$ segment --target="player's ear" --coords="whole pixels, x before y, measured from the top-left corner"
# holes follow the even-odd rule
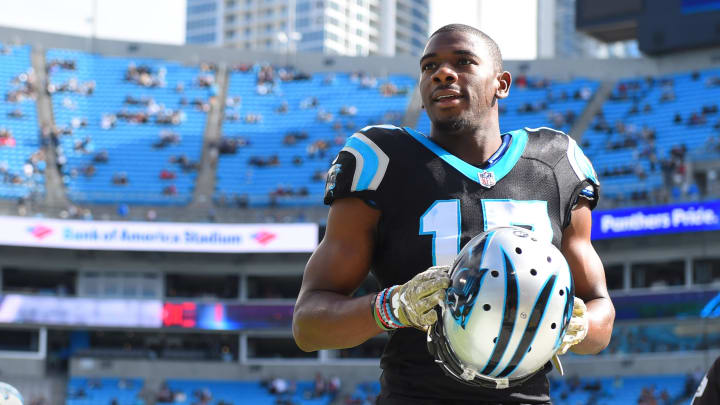
[[[512,81],[511,73],[507,71],[504,71],[497,74],[497,78],[498,86],[495,95],[498,99],[502,99],[506,98],[509,94],[510,89]]]

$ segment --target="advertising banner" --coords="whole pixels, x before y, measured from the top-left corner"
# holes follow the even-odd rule
[[[213,303],[189,302],[165,302],[163,316],[163,327],[214,330],[278,329],[290,329],[292,324],[293,308],[292,304],[268,305]]]
[[[678,291],[670,293],[644,293],[628,295],[622,295],[610,294],[616,311],[616,321],[625,320],[671,318],[688,319],[702,317],[717,317],[717,315],[711,316],[706,314],[717,310],[719,290],[706,290],[704,291]]]
[[[69,297],[34,296],[15,294],[0,295],[0,323],[13,324],[27,324],[47,326],[74,326],[107,327],[160,328],[163,308],[161,300],[73,298]]]
[[[166,301],[149,299],[61,297],[12,294],[0,295],[0,324],[6,324],[48,326],[148,328],[154,329],[167,328],[177,328],[201,330],[245,330],[290,329],[292,322],[293,304],[253,304],[225,302],[191,301]]]
[[[0,216],[0,245],[75,249],[84,250],[112,250],[227,253],[277,253],[312,252],[318,244],[318,224],[228,224],[182,223],[127,222],[67,220]]]
[[[720,230],[720,201],[712,201],[649,207],[632,208],[593,212],[592,239],[602,239],[688,232]]]

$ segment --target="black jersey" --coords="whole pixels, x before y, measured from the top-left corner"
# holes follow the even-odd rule
[[[451,154],[422,134],[411,129],[385,125],[367,127],[350,137],[329,170],[324,200],[327,205],[342,197],[357,197],[381,211],[373,254],[371,271],[384,288],[406,282],[432,265],[450,264],[463,246],[474,236],[492,227],[512,225],[526,227],[560,248],[563,229],[569,224],[571,210],[580,194],[586,196],[594,208],[599,194],[599,183],[591,164],[574,141],[563,133],[546,128],[516,130],[503,135],[502,146],[483,168],[473,166]],[[432,402],[459,400],[498,402],[543,403],[550,401],[546,374],[552,369],[550,364],[520,387],[503,390],[483,389],[464,385],[444,375],[427,350],[425,333],[412,328],[390,331],[390,338],[382,357],[381,397],[403,396],[428,400]]]
[[[700,383],[691,402],[691,405],[716,405],[720,403],[720,356],[714,362],[706,374],[700,382]]]

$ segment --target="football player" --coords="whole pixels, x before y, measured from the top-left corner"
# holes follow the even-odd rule
[[[367,127],[350,137],[329,170],[324,200],[330,206],[325,237],[307,263],[293,318],[293,331],[297,346],[306,351],[354,347],[387,330],[391,336],[381,359],[382,375],[378,404],[470,403],[475,404],[521,403],[550,404],[547,374],[553,367],[549,364],[520,386],[507,389],[489,389],[467,386],[445,375],[427,351],[425,330],[438,319],[434,308],[443,298],[449,282],[447,271],[458,251],[474,236],[493,227],[511,225],[526,227],[561,249],[572,270],[578,302],[561,353],[569,348],[579,354],[592,354],[603,350],[609,342],[615,313],[607,291],[603,266],[590,241],[591,213],[599,197],[599,182],[592,166],[573,139],[552,129],[520,129],[500,134],[497,103],[509,96],[512,75],[503,69],[501,55],[496,43],[480,30],[456,23],[439,29],[430,37],[420,61],[420,90],[423,104],[433,125],[429,136],[414,130],[384,125]],[[384,289],[378,294],[352,298],[352,294],[371,270]]]

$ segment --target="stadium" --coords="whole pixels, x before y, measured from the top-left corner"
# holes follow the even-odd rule
[[[368,404],[379,394],[379,358],[388,339],[384,333],[355,348],[303,352],[293,340],[292,318],[306,263],[324,236],[328,209],[323,203],[326,174],[349,136],[367,125],[407,126],[429,135],[431,123],[423,109],[418,88],[418,57],[410,54],[351,56],[313,51],[242,50],[201,44],[170,45],[83,37],[0,26],[0,187],[0,380],[15,387],[29,404]],[[565,374],[551,373],[550,390],[553,404],[684,404],[690,401],[705,373],[720,354],[720,28],[720,2],[683,0],[590,2],[577,0],[575,29],[602,42],[637,39],[642,56],[629,58],[560,58],[503,61],[514,78],[512,95],[499,104],[501,131],[549,126],[569,134],[588,156],[601,181],[601,199],[592,214],[592,239],[603,264],[616,315],[610,345],[598,355],[567,354],[563,359]],[[381,289],[371,275],[354,294],[359,297]]]

